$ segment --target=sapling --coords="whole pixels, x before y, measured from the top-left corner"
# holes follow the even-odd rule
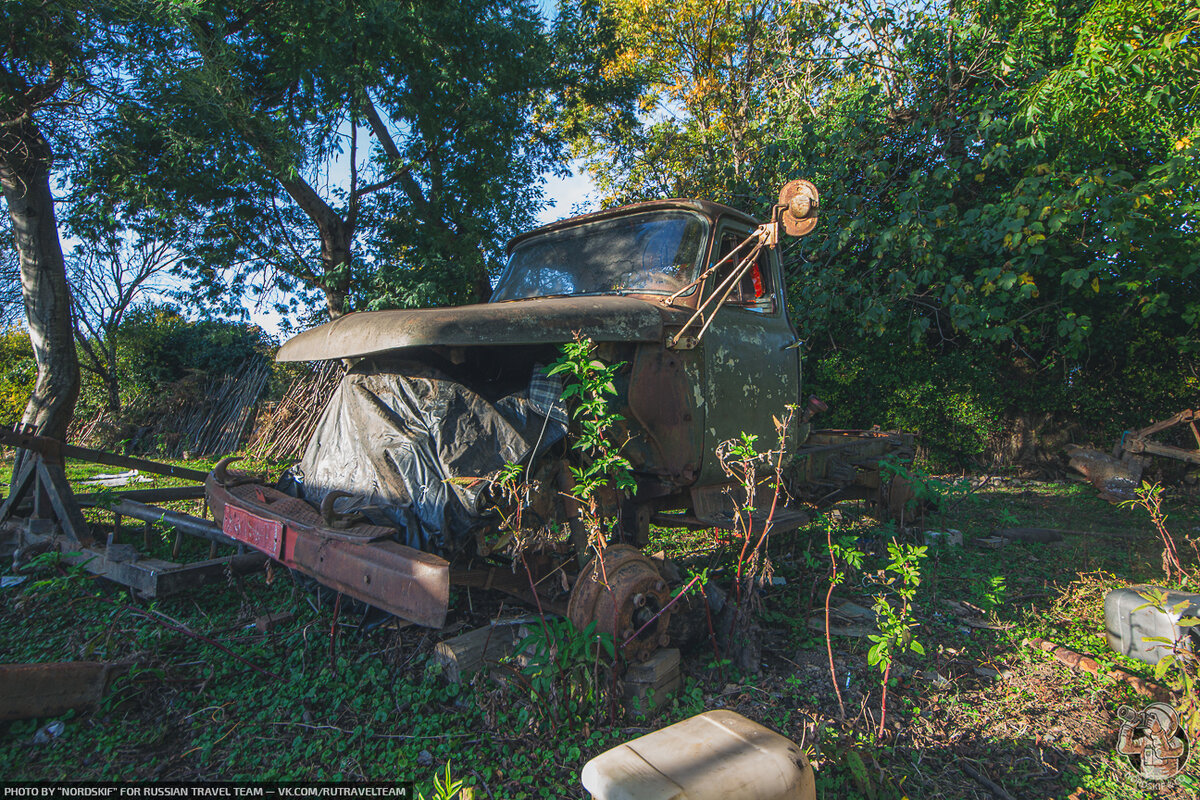
[[[909,651],[924,655],[924,647],[913,637],[912,630],[917,624],[912,615],[912,608],[921,577],[920,562],[926,555],[927,547],[892,541],[887,546],[889,563],[884,568],[873,608],[877,615],[878,633],[868,637],[873,644],[868,653],[868,664],[880,668],[882,696],[879,735],[883,735],[886,718],[888,682],[891,668],[898,654]]]

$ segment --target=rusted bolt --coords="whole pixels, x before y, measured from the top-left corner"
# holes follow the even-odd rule
[[[363,579],[363,581],[365,585],[369,585],[370,583],[370,575],[366,574],[364,574]]]
[[[660,647],[666,647],[670,641],[670,637],[666,634],[664,634],[659,637],[658,642]]]
[[[633,629],[628,627],[623,630],[621,635],[622,639],[628,639],[632,637],[634,633]]]
[[[666,590],[666,584],[663,580],[659,580],[654,587],[655,591],[661,592]]]
[[[633,596],[633,602],[634,606],[639,608],[645,606],[646,599],[644,595],[640,593],[638,593]]]

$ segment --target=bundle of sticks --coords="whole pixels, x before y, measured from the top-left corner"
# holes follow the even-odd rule
[[[323,410],[339,381],[342,373],[340,361],[325,361],[297,379],[289,386],[282,398],[270,411],[263,414],[248,446],[250,453],[257,458],[266,460],[299,458]]]
[[[175,418],[162,420],[157,427],[161,430],[170,430],[180,434],[166,455],[179,458],[188,450],[194,456],[218,453],[223,454],[236,450],[242,440],[256,404],[267,384],[270,374],[270,365],[264,358],[250,358],[239,369],[231,373],[210,379],[202,394],[203,400],[182,410]]]

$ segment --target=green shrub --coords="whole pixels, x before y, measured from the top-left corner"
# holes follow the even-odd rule
[[[10,427],[20,420],[35,384],[37,371],[33,350],[27,332],[20,328],[12,327],[0,332],[0,426]]]
[[[153,406],[169,395],[180,381],[190,376],[198,378],[220,375],[238,368],[247,358],[268,356],[276,343],[257,326],[226,320],[189,320],[172,304],[142,306],[131,312],[113,335],[116,348],[122,407]],[[105,407],[104,388],[99,378],[85,371],[77,417],[88,418]]]

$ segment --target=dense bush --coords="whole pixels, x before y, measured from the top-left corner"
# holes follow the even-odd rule
[[[1109,448],[1125,430],[1141,428],[1195,405],[1200,396],[1196,360],[1174,348],[1171,334],[1143,325],[1130,325],[1103,347],[1083,358],[1039,363],[1018,351],[977,344],[971,348],[936,347],[924,341],[915,344],[898,337],[843,337],[816,345],[805,359],[805,393],[815,393],[831,407],[817,422],[824,427],[880,427],[920,432],[922,450],[933,468],[955,468],[969,464],[1056,457],[1066,441]]]
[[[20,421],[24,410],[35,383],[37,371],[32,348],[27,332],[20,328],[12,327],[0,332],[0,426],[9,427]]]
[[[134,422],[172,402],[186,400],[180,393],[199,392],[205,379],[237,370],[247,358],[267,356],[275,343],[257,326],[225,320],[187,320],[177,307],[169,305],[148,305],[132,311],[114,334],[123,416]],[[105,388],[98,377],[85,371],[81,395],[76,414],[77,419],[84,420],[94,417],[106,407]]]

